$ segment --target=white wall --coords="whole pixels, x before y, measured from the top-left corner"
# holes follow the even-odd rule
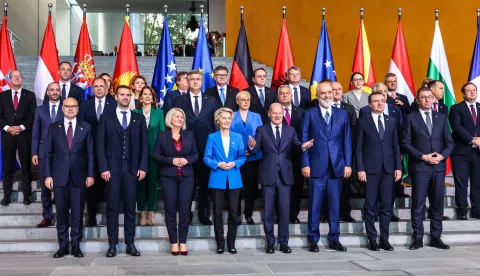
[[[69,56],[71,53],[71,43],[72,45],[71,38],[72,38],[71,29],[70,8],[56,8],[56,30],[55,30],[57,49],[60,56]]]
[[[209,31],[217,31],[220,33],[225,32],[226,28],[225,26],[226,24],[226,17],[228,14],[226,16],[225,6],[225,0],[210,0],[209,3]],[[238,11],[240,10],[236,11],[234,12],[240,12]]]

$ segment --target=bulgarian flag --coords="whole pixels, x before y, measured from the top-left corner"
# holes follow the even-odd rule
[[[367,37],[366,31],[364,26],[363,13],[360,20],[360,28],[358,36],[353,65],[352,68],[352,72],[359,72],[363,74],[365,83],[363,89],[366,92],[371,93],[371,88],[376,82],[372,59]],[[353,89],[351,82],[349,89]]]
[[[428,67],[427,77],[431,78],[435,80],[439,80],[444,83],[445,91],[443,102],[448,108],[450,111],[450,107],[456,103],[455,95],[454,93],[451,76],[442,37],[439,25],[438,18],[435,23],[435,28],[432,46],[430,56]],[[446,174],[449,174],[451,172],[451,168],[450,157],[447,160],[447,167]]]

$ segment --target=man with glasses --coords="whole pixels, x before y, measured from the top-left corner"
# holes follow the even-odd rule
[[[355,109],[356,117],[359,118],[359,112],[361,108],[368,105],[368,98],[369,94],[363,91],[364,81],[364,77],[362,73],[358,72],[354,72],[351,76],[350,82],[353,87],[353,89],[342,96],[342,102],[352,105]]]
[[[0,94],[0,129],[3,130],[1,139],[3,170],[3,183],[4,197],[0,203],[4,206],[8,206],[11,202],[11,198],[13,182],[13,173],[17,152],[21,163],[23,195],[23,202],[26,206],[31,204],[31,183],[32,179],[31,166],[31,154],[32,132],[35,110],[37,106],[35,93],[22,88],[23,80],[23,75],[21,71],[17,70],[10,71],[11,90],[7,90]]]
[[[271,104],[277,101],[277,99],[275,91],[269,87],[265,86],[267,79],[267,71],[263,68],[256,68],[253,73],[253,81],[254,85],[249,87],[245,91],[249,92],[251,96],[251,100],[250,111],[260,114],[262,118],[264,124],[268,123],[270,120],[268,116],[268,111]]]
[[[301,69],[297,66],[291,66],[287,71],[286,75],[287,75],[288,84],[292,92],[292,102],[293,106],[303,108],[301,109],[306,109],[310,106],[311,100],[311,93],[309,89],[305,87],[300,85],[301,75]]]
[[[226,107],[231,109],[235,112],[238,108],[238,105],[236,103],[236,96],[239,91],[238,89],[227,85],[228,75],[228,68],[222,65],[219,65],[214,70],[214,78],[216,82],[216,86],[211,87],[205,90],[205,94],[209,95],[216,99],[218,107]]]

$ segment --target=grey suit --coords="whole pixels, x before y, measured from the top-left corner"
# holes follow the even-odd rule
[[[354,91],[348,91],[350,92],[344,94],[342,97],[342,102],[352,105],[355,109],[355,112],[358,119],[359,115],[359,112],[361,108],[368,105],[368,98],[369,94],[363,91],[362,92],[361,96],[359,101]]]

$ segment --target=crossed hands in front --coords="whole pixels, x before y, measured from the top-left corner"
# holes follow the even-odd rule
[[[22,130],[20,126],[12,126],[8,128],[7,131],[9,133],[13,136],[18,135],[22,132]]]
[[[304,143],[303,143],[301,147],[304,152],[306,150],[313,146],[314,139],[312,139],[308,141]],[[254,138],[250,136],[249,137],[248,144],[249,148],[254,148],[256,144],[256,142]]]
[[[217,166],[219,168],[224,170],[228,170],[234,167],[235,167],[235,163],[233,162],[219,162]]]
[[[184,158],[173,158],[173,165],[178,167],[182,167],[187,165],[188,163],[188,161]]]
[[[423,155],[421,158],[421,160],[429,164],[436,165],[434,164],[438,164],[445,158],[439,153],[434,152],[432,153]]]

